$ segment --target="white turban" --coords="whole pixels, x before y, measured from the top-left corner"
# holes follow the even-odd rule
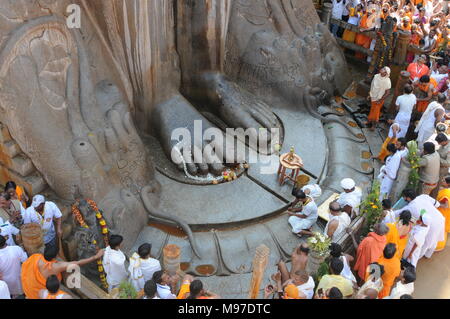
[[[346,178],[341,181],[341,187],[345,190],[349,190],[353,189],[356,185],[355,181],[353,179],[349,178]]]
[[[32,202],[32,206],[35,208],[39,206],[40,204],[45,203],[45,200],[44,196],[40,195],[35,195],[33,198]]]
[[[322,192],[322,191],[319,185],[315,184],[311,184],[304,186],[301,190],[305,192],[307,189],[309,192],[309,194],[308,195],[314,198],[317,198],[321,196]]]

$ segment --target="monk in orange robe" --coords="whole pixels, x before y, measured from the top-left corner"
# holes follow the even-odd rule
[[[369,50],[372,39],[362,33],[357,33],[355,39],[355,44],[356,44],[363,47]],[[359,26],[361,31],[364,31],[369,29],[372,28],[372,20],[371,18],[369,19],[370,15],[371,16],[371,12],[366,12],[361,18]],[[363,59],[365,58],[365,54],[358,52],[354,55],[358,58]]]
[[[357,246],[356,261],[354,267],[355,272],[356,272],[361,280],[364,280],[366,272],[368,265],[372,263],[377,261],[382,256],[384,248],[386,244],[386,234],[389,230],[386,225],[381,223],[374,226],[374,232],[370,232],[367,237],[363,239],[359,245],[357,245],[353,233],[350,234],[356,249]]]
[[[396,278],[400,276],[401,270],[401,265],[400,260],[396,256],[396,244],[390,243],[384,248],[383,255],[378,261],[380,265],[384,266],[384,273],[381,278],[383,282],[383,289],[379,292],[378,298],[381,299],[385,297],[390,295],[391,290]]]
[[[97,260],[103,256],[104,250],[100,250],[97,254],[89,258],[74,262],[61,262],[56,260],[56,256],[58,255],[58,246],[47,246],[44,251],[44,255],[40,254],[34,254],[27,259],[22,265],[21,276],[22,284],[24,293],[27,299],[39,299],[39,295],[40,291],[46,289],[46,282],[48,277],[52,275],[57,275],[58,280],[62,281],[62,272],[66,271],[70,265],[76,265],[81,266]]]
[[[419,82],[414,86],[416,87],[415,92],[414,92],[417,98],[417,111],[421,113],[425,112],[430,102],[433,95],[434,88],[430,81],[430,77],[427,75],[425,75],[420,78]]]
[[[391,243],[395,244],[397,249],[396,256],[399,260],[402,258],[405,249],[408,242],[410,232],[412,228],[411,216],[411,212],[407,210],[400,213],[399,220],[397,223],[390,223],[386,225],[389,229],[389,231],[386,236],[386,242],[387,244]]]
[[[426,61],[426,56],[421,55],[417,60],[417,62],[410,63],[407,68],[407,72],[411,73],[410,74],[410,80],[414,82],[418,81],[422,76],[427,75],[428,75],[430,71],[427,65],[425,65]]]

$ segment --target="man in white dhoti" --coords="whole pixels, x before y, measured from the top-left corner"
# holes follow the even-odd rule
[[[435,132],[435,128],[437,124],[441,121],[445,114],[445,110],[442,105],[446,102],[446,97],[442,94],[438,94],[438,100],[430,103],[421,118],[415,130],[416,133],[418,133],[417,141],[419,149],[421,150],[423,149],[423,145]]]
[[[140,246],[137,253],[134,253],[130,259],[130,264],[128,269],[130,274],[130,281],[136,289],[138,291],[144,289],[145,284],[147,281],[152,279],[153,274],[157,271],[161,270],[161,266],[159,261],[157,259],[151,258],[151,244],[145,243]]]
[[[407,260],[411,264],[416,267],[427,235],[429,230],[429,226],[431,222],[431,219],[428,214],[424,213],[417,221],[416,224],[412,229],[409,235],[408,242],[404,251],[403,258]]]
[[[361,202],[362,197],[362,193],[360,189],[356,188],[356,184],[352,178],[346,178],[341,181],[341,187],[343,188],[344,192],[340,194],[339,198],[337,200],[343,211],[347,213],[352,219],[359,214],[359,206]]]
[[[109,286],[109,293],[113,289],[118,287],[121,283],[127,280],[128,274],[125,265],[126,258],[124,254],[120,249],[123,239],[123,237],[119,235],[111,235],[109,242],[109,246],[105,250],[103,258],[103,264],[105,272],[107,276],[107,282]]]
[[[23,294],[23,291],[21,281],[21,264],[26,261],[28,257],[24,250],[20,247],[15,245],[11,246],[8,246],[6,240],[3,236],[0,236],[0,272],[3,276],[2,280],[6,282],[8,286],[11,296],[15,297]]]
[[[329,238],[331,238],[333,243],[336,243],[346,232],[347,227],[351,224],[351,220],[349,216],[346,212],[343,212],[341,207],[337,201],[330,202],[329,209],[330,218],[325,227],[324,232]]]
[[[405,137],[409,127],[412,113],[413,109],[417,102],[416,96],[413,93],[413,88],[410,84],[406,84],[404,88],[404,94],[400,96],[396,99],[396,104],[398,113],[397,114],[394,121],[399,124],[400,130],[397,134],[397,138]]]
[[[308,196],[301,190],[296,190],[295,197],[296,195],[296,199],[288,210],[288,215],[290,216],[288,220],[289,223],[292,227],[292,232],[298,235],[298,236],[307,235],[311,236],[312,234],[311,227],[316,223],[318,216],[318,209],[312,197]]]
[[[380,201],[384,199],[389,197],[394,181],[396,180],[401,161],[401,155],[399,152],[397,155],[397,147],[393,144],[388,144],[387,149],[392,155],[386,159],[386,164],[381,168],[380,173],[380,179],[381,183],[380,192]]]
[[[428,195],[424,194],[416,197],[414,192],[410,190],[405,190],[402,197],[409,203],[400,210],[394,211],[395,215],[398,216],[403,210],[409,210],[416,221],[419,220],[420,216],[424,214],[429,214],[426,218],[430,217],[429,230],[420,254],[419,259],[424,256],[430,259],[439,241],[445,240],[445,217],[435,208],[440,206],[439,202]]]

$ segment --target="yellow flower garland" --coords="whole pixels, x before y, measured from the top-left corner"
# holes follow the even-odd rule
[[[86,200],[90,206],[94,211],[97,219],[101,227],[102,232],[104,241],[105,242],[105,246],[109,246],[108,235],[108,230],[105,219],[104,219],[102,214],[99,210],[96,204],[93,200]],[[72,209],[71,210],[77,222],[83,227],[89,229],[89,226],[85,222],[81,213],[78,208],[79,202],[79,201],[72,205]],[[105,274],[103,264],[100,258],[97,262],[97,267],[99,274],[100,280],[104,289],[108,290],[109,285],[108,285]],[[99,249],[96,239],[93,242],[97,249]]]

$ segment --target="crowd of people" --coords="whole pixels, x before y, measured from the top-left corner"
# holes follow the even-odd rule
[[[383,213],[366,237],[358,244],[350,225],[359,212],[358,208],[362,201],[361,191],[350,177],[341,181],[342,192],[337,199],[329,204],[329,218],[324,233],[332,240],[331,255],[328,259],[328,274],[322,277],[316,284],[314,298],[365,298],[369,299],[386,298],[412,298],[417,264],[422,257],[431,258],[434,252],[444,249],[450,227],[450,174],[450,141],[447,132],[450,115],[446,109],[449,104],[449,58],[447,46],[448,41],[449,15],[442,1],[377,1],[333,0],[332,18],[359,26],[359,34],[332,23],[330,27],[334,35],[369,49],[374,49],[375,40],[365,35],[364,31],[379,29],[386,17],[391,16],[395,23],[394,32],[409,32],[414,53],[409,52],[407,57],[409,78],[403,89],[403,93],[395,99],[395,115],[384,111],[383,106],[392,92],[390,67],[382,67],[372,80],[369,94],[370,110],[366,124],[371,130],[376,130],[382,117],[389,124],[389,131],[378,155],[373,157],[382,164],[378,178],[380,182],[379,199],[382,203]],[[297,237],[312,236],[312,227],[318,219],[318,208],[314,201],[321,193],[317,185],[308,185],[300,189],[295,189],[293,195],[297,198],[289,210],[289,223]],[[273,295],[282,298],[305,298],[303,290],[305,267],[297,265],[295,255],[300,253],[294,250],[292,270],[287,278],[283,263],[279,264],[279,272],[271,278],[277,282],[278,296],[273,285],[266,287],[266,296]],[[343,255],[338,242],[346,233],[350,234],[357,253],[353,256]],[[414,190],[411,185],[411,170],[417,170],[418,186]],[[355,55],[364,58],[359,52]],[[297,286],[298,293],[292,286]]]
[[[146,299],[208,299],[219,298],[219,296],[206,290],[200,280],[188,275],[183,277],[179,291],[176,289],[181,280],[178,274],[171,274],[166,270],[162,269],[160,262],[156,259],[151,257],[151,243],[143,243],[129,259],[120,249],[124,238],[120,235],[109,235],[109,244],[105,249],[101,249],[91,257],[76,261],[68,262],[59,257],[62,232],[61,227],[61,221],[62,213],[55,203],[47,200],[41,195],[35,195],[30,201],[25,191],[13,182],[7,182],[4,193],[0,193],[0,299],[73,299],[70,291],[61,289],[67,271],[75,266],[83,266],[101,260],[105,272],[109,293],[119,288],[122,283],[130,283],[141,298]],[[22,225],[35,224],[40,225],[43,236],[43,252],[29,254],[24,250],[21,235]]]
[[[383,163],[378,178],[381,184],[379,197],[383,211],[369,233],[358,243],[351,225],[360,214],[360,206],[363,200],[362,190],[351,177],[341,180],[342,193],[328,205],[329,215],[323,234],[331,240],[326,274],[315,279],[307,271],[311,248],[304,241],[292,252],[290,270],[287,264],[280,260],[277,273],[271,276],[271,283],[264,288],[264,298],[299,299],[340,299],[344,298],[367,299],[412,299],[418,261],[422,258],[431,258],[434,252],[444,249],[450,227],[450,142],[445,121],[450,119],[445,108],[449,105],[450,92],[448,39],[450,26],[448,10],[441,1],[424,0],[388,1],[333,0],[332,17],[359,27],[360,33],[331,24],[331,30],[334,35],[368,49],[374,49],[375,41],[363,32],[378,29],[389,15],[395,20],[394,32],[410,32],[413,51],[407,54],[409,80],[403,89],[403,94],[395,98],[396,114],[388,114],[382,109],[392,90],[389,67],[383,67],[373,78],[368,98],[370,109],[366,125],[374,131],[383,117],[389,126],[388,135],[375,159]],[[62,232],[61,220],[62,214],[58,206],[39,194],[30,199],[24,189],[9,181],[0,197],[0,299],[20,298],[35,299],[70,299],[72,294],[61,289],[64,274],[69,267],[86,265],[101,260],[110,293],[127,281],[145,299],[212,299],[221,297],[207,290],[200,279],[187,275],[181,277],[162,268],[160,262],[151,255],[151,243],[145,243],[129,258],[121,251],[122,235],[109,235],[107,247],[91,257],[77,261],[67,262],[57,258],[60,252]],[[293,233],[304,239],[314,235],[313,228],[318,219],[318,208],[315,201],[322,193],[319,185],[311,184],[293,190],[294,201],[287,212]],[[41,225],[45,247],[43,253],[27,254],[21,244],[21,227],[27,224]],[[344,253],[339,241],[346,235],[350,236],[355,249],[353,256]],[[407,187],[411,169],[417,167],[419,183],[417,190]],[[411,153],[416,145],[418,150],[417,162],[411,162]],[[365,59],[364,55],[357,51],[356,56]]]
[[[376,40],[371,37],[365,32],[379,29],[384,21],[390,16],[394,23],[393,32],[402,32],[411,34],[410,44],[413,49],[408,52],[407,57],[407,62],[410,63],[421,53],[426,54],[432,54],[440,52],[439,57],[443,65],[448,65],[449,59],[447,48],[450,24],[449,21],[450,15],[444,1],[436,0],[356,0],[332,0],[333,7],[331,17],[336,20],[342,20],[358,28],[360,32],[356,32],[353,30],[345,29],[334,23],[331,23],[330,29],[334,36],[342,38],[344,40],[370,50],[374,49]],[[362,52],[356,52],[355,56],[362,59],[366,58]],[[369,62],[371,57],[367,57]]]

